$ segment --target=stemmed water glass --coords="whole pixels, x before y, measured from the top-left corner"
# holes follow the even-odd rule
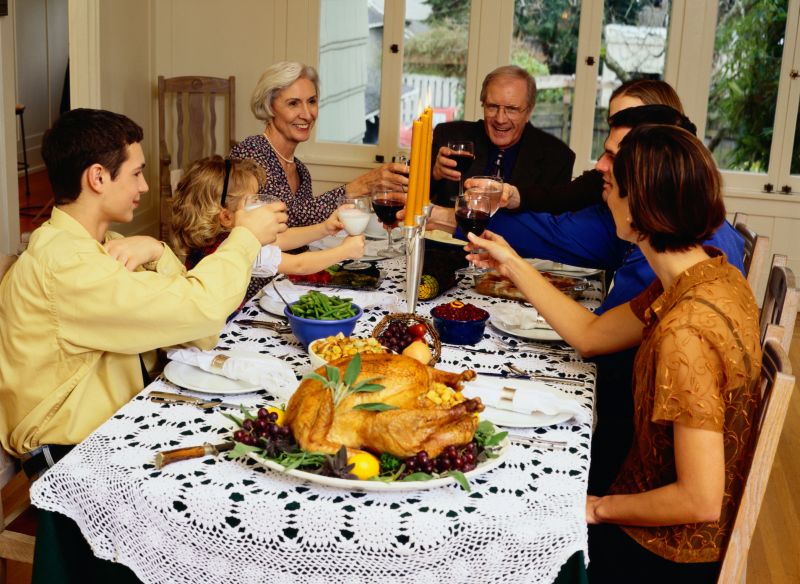
[[[501,178],[494,176],[475,176],[468,179],[471,182],[468,191],[475,193],[482,193],[486,195],[490,198],[491,205],[490,216],[492,216],[498,211],[503,191],[503,182]]]
[[[263,193],[246,195],[243,201],[243,209],[247,211],[251,211],[257,208],[271,203],[280,201],[279,197]],[[274,276],[275,272],[262,263],[261,253],[259,253],[253,265],[250,277],[267,278]]]
[[[347,204],[339,209],[338,214],[346,232],[351,236],[357,236],[364,233],[368,225],[372,208],[370,196],[359,196],[349,200]],[[347,265],[348,269],[361,270],[371,267],[369,263],[359,260],[352,260]]]
[[[464,193],[458,196],[455,203],[455,218],[459,227],[464,234],[473,233],[478,236],[482,235],[490,219],[492,205],[491,198],[486,194],[470,188]],[[481,274],[482,270],[478,269],[473,263],[467,267],[459,269],[456,273],[473,278]],[[480,249],[473,249],[472,254],[482,253]]]
[[[471,141],[449,141],[446,146],[452,151],[449,157],[456,161],[456,170],[460,173],[458,195],[461,196],[464,192],[463,184],[464,182],[464,175],[468,170],[475,159],[474,143]]]
[[[390,189],[378,187],[372,191],[372,206],[378,218],[383,224],[388,233],[387,246],[385,249],[378,251],[379,255],[389,258],[401,255],[402,251],[393,246],[392,230],[398,225],[397,213],[405,207],[406,195],[402,192],[394,191]]]

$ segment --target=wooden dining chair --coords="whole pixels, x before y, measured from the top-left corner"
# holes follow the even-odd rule
[[[795,381],[788,356],[777,338],[768,335],[764,342],[761,375],[762,406],[755,430],[757,434],[751,467],[748,473],[731,534],[724,553],[718,584],[737,584],[745,582],[747,567],[747,557],[778,444]]]
[[[780,325],[786,333],[781,343],[785,351],[789,352],[798,311],[798,304],[800,300],[800,290],[796,286],[795,278],[792,270],[787,267],[787,256],[782,254],[774,254],[766,287],[765,297],[762,306],[760,320],[761,337],[762,341],[766,338],[768,325]]]
[[[159,170],[161,224],[161,239],[167,239],[169,230],[172,190],[182,172],[194,161],[215,154],[226,155],[235,142],[235,77],[222,78],[199,76],[185,76],[169,78],[158,76]]]
[[[734,218],[734,227],[744,239],[744,255],[743,260],[745,275],[753,293],[757,295],[764,272],[770,245],[769,237],[759,235],[748,226],[748,215],[741,213],[737,213]]]
[[[29,490],[29,481],[24,472],[19,471],[2,488],[0,492],[0,517],[2,517],[2,531],[0,531],[0,584],[6,584],[7,564],[8,560],[31,564],[33,563],[37,517],[36,509],[30,505]],[[8,454],[2,453],[6,458]]]

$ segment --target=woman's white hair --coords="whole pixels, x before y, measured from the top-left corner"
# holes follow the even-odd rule
[[[269,125],[274,117],[274,113],[272,109],[272,100],[283,90],[301,78],[307,79],[314,84],[317,94],[319,93],[319,76],[313,67],[292,61],[281,61],[272,65],[265,70],[257,83],[250,100],[251,110],[256,118],[263,121]]]

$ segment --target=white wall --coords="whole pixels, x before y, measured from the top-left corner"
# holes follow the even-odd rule
[[[68,58],[67,0],[17,0],[14,18],[16,43],[16,98],[18,103],[26,105],[24,115],[28,161],[33,171],[44,168],[40,152],[42,135],[58,117]],[[17,136],[17,151],[22,151],[21,135]]]
[[[9,4],[9,16],[0,17],[0,82],[2,86],[0,92],[0,253],[13,253],[17,251],[19,240],[18,189],[16,168],[17,156],[14,148],[16,127],[15,104],[14,47],[14,34],[13,17],[16,3],[12,0]]]

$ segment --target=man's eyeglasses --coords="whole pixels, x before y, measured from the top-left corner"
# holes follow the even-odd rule
[[[225,162],[225,173],[222,192],[221,193],[220,202],[220,206],[225,209],[225,205],[228,192],[228,188],[231,170],[232,164],[230,159],[226,157]]]
[[[509,106],[490,103],[484,103],[484,110],[486,116],[493,117],[497,116],[502,109],[507,117],[514,119],[522,116],[527,112],[526,108],[515,106]]]

